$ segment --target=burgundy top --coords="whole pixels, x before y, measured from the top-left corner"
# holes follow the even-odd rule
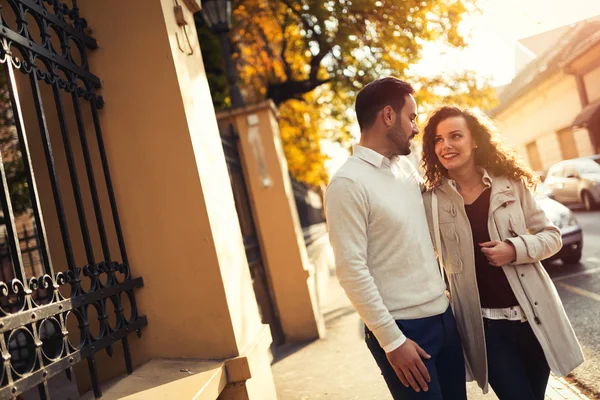
[[[478,243],[489,242],[490,238],[487,224],[490,201],[491,190],[488,188],[470,205],[465,204],[465,210],[470,223],[473,239],[475,260],[476,274],[481,306],[483,308],[505,308],[517,306],[518,302],[501,267],[497,267],[490,265],[486,257],[483,253]]]

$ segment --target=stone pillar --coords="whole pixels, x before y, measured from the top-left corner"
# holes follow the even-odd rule
[[[278,310],[282,329],[287,342],[302,341],[321,337],[325,332],[323,318],[319,311],[316,299],[315,274],[314,269],[308,259],[301,226],[299,220],[280,135],[276,109],[271,101],[261,103],[234,110],[219,112],[217,115],[220,125],[234,124],[239,135],[239,142],[246,179],[248,183],[256,223],[266,269],[271,282],[275,303]]]

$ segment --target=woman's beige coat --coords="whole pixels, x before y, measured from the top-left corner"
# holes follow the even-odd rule
[[[484,171],[483,181],[491,190],[490,205],[487,224],[491,241],[510,241],[516,249],[516,262],[502,267],[513,291],[543,349],[551,369],[557,376],[565,376],[584,361],[583,354],[553,283],[540,262],[559,251],[562,245],[560,230],[555,227],[538,206],[533,195],[522,182],[499,176],[490,176]],[[438,208],[444,263],[450,286],[451,303],[462,339],[465,352],[467,376],[475,379],[484,392],[488,391],[487,362],[483,322],[475,271],[473,239],[469,221],[464,208],[463,199],[452,180],[445,179],[435,190],[438,201]],[[425,192],[423,198],[432,237],[433,233],[431,192]]]

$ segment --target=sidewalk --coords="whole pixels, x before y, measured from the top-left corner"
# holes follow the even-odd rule
[[[317,399],[340,400],[382,400],[391,398],[377,367],[363,340],[362,323],[333,276],[329,283],[328,298],[324,299],[324,309],[327,326],[327,338],[309,343],[279,348],[275,354],[272,368],[279,400],[309,400]],[[563,400],[588,399],[575,388],[562,379],[551,377],[546,394],[546,400]],[[469,400],[494,400],[498,398],[492,392],[484,396],[475,383],[469,383],[467,387]]]

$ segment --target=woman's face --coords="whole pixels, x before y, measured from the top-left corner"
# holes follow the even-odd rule
[[[476,144],[467,125],[466,120],[460,115],[455,117],[450,117],[440,122],[437,127],[434,141],[435,145],[435,153],[442,165],[449,171],[466,168],[475,167],[475,152]]]

